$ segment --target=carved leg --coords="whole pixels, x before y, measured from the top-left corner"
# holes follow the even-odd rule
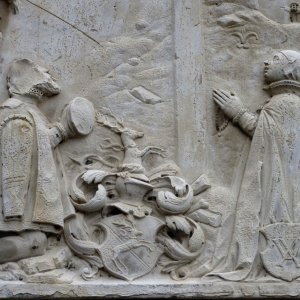
[[[46,234],[38,231],[26,231],[17,235],[13,236],[8,236],[0,238],[0,263],[10,262],[17,261],[24,258],[38,256],[44,254],[46,249],[47,243],[47,239]]]

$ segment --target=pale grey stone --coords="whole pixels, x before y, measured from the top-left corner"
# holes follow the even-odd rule
[[[235,15],[227,15],[218,19],[218,24],[223,27],[227,27],[240,26],[244,24],[244,21],[242,19]]]
[[[188,298],[273,298],[300,297],[299,281],[300,275],[300,203],[300,137],[299,132],[300,112],[300,2],[296,0],[121,0],[64,0],[9,0],[0,2],[0,261],[0,298],[106,298],[110,297],[157,298],[183,297]]]
[[[155,104],[161,102],[161,98],[149,91],[141,86],[135,88],[130,91],[132,95],[141,101],[147,104]]]

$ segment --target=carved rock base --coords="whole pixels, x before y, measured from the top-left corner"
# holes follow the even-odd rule
[[[87,299],[87,297],[93,297],[88,299],[127,298],[133,298],[140,299],[181,297],[185,299],[189,298],[206,299],[210,299],[219,298],[223,299],[250,298],[262,299],[271,298],[281,299],[300,296],[300,287],[299,282],[295,282],[288,284],[282,282],[264,283],[239,283],[215,281],[215,282],[196,279],[185,282],[185,283],[168,280],[160,279],[150,281],[145,278],[129,283],[119,280],[109,279],[85,283],[61,284],[30,284],[10,283],[0,284],[0,299],[8,297],[17,298],[40,299],[47,297],[63,299]]]

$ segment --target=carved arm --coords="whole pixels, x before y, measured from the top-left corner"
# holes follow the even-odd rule
[[[33,149],[34,132],[32,120],[25,115],[21,115],[13,114],[8,117],[2,122],[0,127],[1,137],[1,144],[2,168],[1,177],[3,208],[2,214],[3,212],[5,220],[14,219],[21,219],[24,212],[30,177],[32,151]]]
[[[49,135],[51,144],[53,148],[55,148],[62,142],[67,139],[67,133],[63,125],[59,123],[55,123],[54,126],[49,129]]]
[[[254,132],[256,128],[258,119],[258,114],[250,113],[252,112],[245,111],[238,119],[234,118],[233,120],[233,124],[237,124],[249,137],[253,137]]]

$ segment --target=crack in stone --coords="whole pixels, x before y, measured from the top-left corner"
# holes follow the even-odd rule
[[[97,44],[101,47],[103,48],[103,46],[95,39],[89,35],[88,34],[77,27],[69,22],[65,20],[59,16],[50,11],[43,7],[29,0],[23,0],[38,8],[53,16],[66,24],[70,26],[74,29],[82,34],[86,37],[91,40]]]

